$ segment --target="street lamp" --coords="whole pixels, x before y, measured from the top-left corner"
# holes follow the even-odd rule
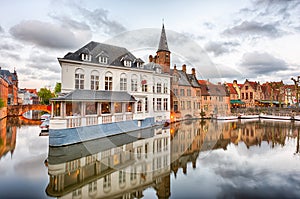
[[[299,88],[298,84],[300,81],[300,75],[299,77],[298,75],[297,80],[292,77],[291,80],[294,81],[296,94],[296,107],[299,108]]]

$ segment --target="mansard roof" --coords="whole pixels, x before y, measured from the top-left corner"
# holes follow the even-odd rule
[[[164,24],[163,24],[162,28],[161,35],[158,48],[157,52],[162,51],[166,51],[170,52],[168,48],[167,39],[165,31]]]
[[[92,41],[87,44],[78,50],[73,53],[71,52],[67,53],[64,57],[64,59],[78,61],[82,61],[81,56],[82,54],[86,54],[91,55],[91,59],[90,62],[93,63],[99,64],[99,59],[98,61],[99,56],[109,57],[108,58],[108,65],[117,66],[124,66],[122,62],[124,59],[129,60],[134,60],[138,59],[129,51],[126,48],[112,45],[108,44],[100,43],[93,41]]]
[[[90,90],[75,90],[63,96],[60,96],[56,98],[52,98],[51,101],[99,101],[103,102],[107,101],[114,102],[134,102],[136,101],[134,97],[127,92],[123,91],[108,91]]]

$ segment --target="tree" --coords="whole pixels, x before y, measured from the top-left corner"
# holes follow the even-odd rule
[[[3,100],[2,99],[1,97],[0,100],[0,108],[4,107],[5,105]]]
[[[61,91],[61,83],[60,82],[56,82],[56,83],[55,87],[54,92],[57,97],[58,93],[62,92]]]
[[[48,105],[49,103],[49,99],[54,97],[54,94],[52,93],[51,92],[49,89],[45,88],[41,88],[39,92],[38,91],[38,95],[40,99],[41,104],[45,104]]]

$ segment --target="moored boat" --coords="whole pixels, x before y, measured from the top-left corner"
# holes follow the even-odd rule
[[[241,119],[254,119],[259,118],[259,115],[246,115],[242,114],[238,117]]]
[[[238,119],[238,116],[232,116],[234,115],[228,116],[221,116],[217,115],[216,117],[215,115],[215,119],[220,120],[233,120]]]
[[[284,120],[291,120],[292,118],[291,116],[287,115],[272,115],[264,114],[260,114],[259,117],[265,119],[269,119]]]

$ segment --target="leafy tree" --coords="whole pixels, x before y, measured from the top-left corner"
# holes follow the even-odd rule
[[[54,95],[49,89],[45,88],[41,88],[39,92],[38,91],[38,95],[40,99],[41,104],[45,104],[48,105],[49,103],[49,99],[54,97]]]
[[[62,92],[61,91],[61,83],[60,82],[56,82],[56,83],[55,87],[54,92],[57,97],[58,93]]]
[[[3,100],[2,99],[1,97],[0,100],[0,108],[4,107],[5,105]]]

